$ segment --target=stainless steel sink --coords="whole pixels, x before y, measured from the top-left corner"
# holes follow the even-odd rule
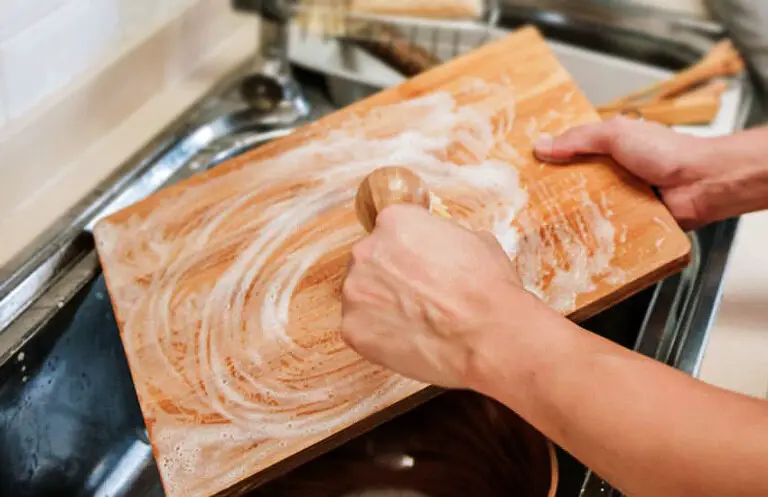
[[[12,262],[0,269],[0,496],[95,495],[163,495],[90,233],[96,220],[163,187],[292,131],[291,116],[241,107],[232,96],[251,65],[247,64],[145,147]],[[693,61],[711,46],[716,29],[667,19],[628,19],[595,11],[573,11],[554,1],[551,8],[520,7],[504,7],[503,28],[510,28],[533,21],[552,40],[557,52],[593,101],[612,97]],[[683,273],[670,278],[584,323],[588,329],[689,373],[696,375],[712,319],[716,313],[721,280],[738,220],[728,220],[690,234],[694,248],[693,262]],[[331,65],[313,54],[294,53],[296,76],[312,105],[312,113],[303,122],[316,119],[349,101],[394,82]],[[560,496],[611,495],[611,488],[562,451]],[[728,132],[745,126],[751,106],[751,88],[745,79],[737,82],[730,111],[718,122]]]

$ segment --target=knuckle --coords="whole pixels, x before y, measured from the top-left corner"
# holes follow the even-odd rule
[[[341,293],[342,297],[342,309],[349,306],[355,299],[358,294],[358,284],[356,275],[353,270],[347,277],[344,281],[342,285]]]
[[[372,251],[370,245],[371,245],[370,238],[367,238],[355,244],[351,249],[351,255],[353,263],[363,262],[369,259]]]
[[[348,315],[344,314],[342,317],[340,327],[340,332],[345,341],[348,337],[353,334],[352,330],[349,324],[350,320]]]
[[[613,140],[619,139],[627,134],[632,132],[639,121],[620,115],[614,117],[605,123],[604,130],[606,137]]]
[[[612,154],[615,152],[616,144],[626,135],[629,119],[622,116],[616,116],[607,121],[595,125],[592,132],[589,136],[590,147],[599,153],[608,154]]]
[[[633,120],[623,115],[617,115],[604,122],[606,123],[610,123],[612,127],[617,127],[626,125],[628,123],[633,121]]]
[[[402,226],[407,222],[423,219],[431,219],[428,210],[412,204],[400,203],[398,204],[391,204],[381,211],[377,219],[377,226],[384,228],[386,232],[390,232],[395,228]]]
[[[360,350],[361,342],[361,338],[360,333],[356,331],[353,319],[348,317],[344,317],[341,322],[340,331],[343,341],[351,348],[356,351]]]
[[[400,204],[392,204],[383,209],[379,214],[377,218],[377,226],[384,228],[388,228],[393,226],[398,223],[399,219],[403,216],[402,210],[404,206]]]

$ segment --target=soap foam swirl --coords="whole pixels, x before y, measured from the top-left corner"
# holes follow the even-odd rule
[[[95,230],[145,417],[168,495],[206,495],[222,489],[419,390],[424,386],[366,362],[344,345],[337,330],[340,317],[339,294],[350,246],[364,234],[354,217],[353,200],[358,183],[372,170],[383,165],[406,166],[422,176],[455,217],[473,228],[491,230],[512,257],[525,254],[525,262],[518,261],[527,287],[563,311],[573,303],[578,292],[590,289],[593,277],[608,270],[613,252],[612,225],[604,219],[596,205],[583,227],[560,226],[557,233],[535,234],[536,217],[522,213],[529,199],[516,168],[528,161],[507,140],[515,128],[515,106],[511,87],[474,81],[455,96],[445,91],[372,110],[333,129],[316,132],[299,147],[175,191],[147,210],[119,223],[106,219]],[[574,254],[566,271],[553,258],[551,236],[568,241],[567,253]],[[595,245],[582,232],[602,228],[597,261],[582,247]],[[546,266],[555,276],[546,280],[539,276]],[[584,189],[584,206],[594,206]],[[195,474],[193,489],[186,485]]]

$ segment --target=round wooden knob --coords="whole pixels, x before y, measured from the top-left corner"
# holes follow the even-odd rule
[[[420,177],[407,168],[391,166],[379,168],[370,173],[361,183],[357,192],[355,206],[357,217],[365,229],[369,232],[373,230],[378,214],[386,207],[393,204],[414,204],[429,209],[430,205],[430,196],[428,188]]]

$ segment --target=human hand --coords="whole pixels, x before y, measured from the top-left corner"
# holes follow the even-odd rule
[[[704,183],[719,174],[719,170],[705,166],[707,142],[703,139],[679,133],[661,125],[620,117],[602,122],[576,127],[553,139],[544,139],[535,145],[535,153],[540,160],[556,163],[566,162],[580,156],[593,155],[608,155],[631,173],[659,189],[663,201],[680,225],[686,229],[694,229],[712,220],[711,213],[707,212],[707,200],[704,195]]]
[[[373,233],[352,248],[352,263],[343,287],[341,332],[346,342],[364,357],[410,378],[448,388],[472,388],[472,375],[484,353],[484,347],[493,347],[495,332],[514,333],[516,316],[526,315],[525,329],[535,329],[536,315],[554,312],[520,286],[514,265],[492,234],[471,232],[450,221],[433,216],[422,208],[410,205],[393,205],[380,212]]]

